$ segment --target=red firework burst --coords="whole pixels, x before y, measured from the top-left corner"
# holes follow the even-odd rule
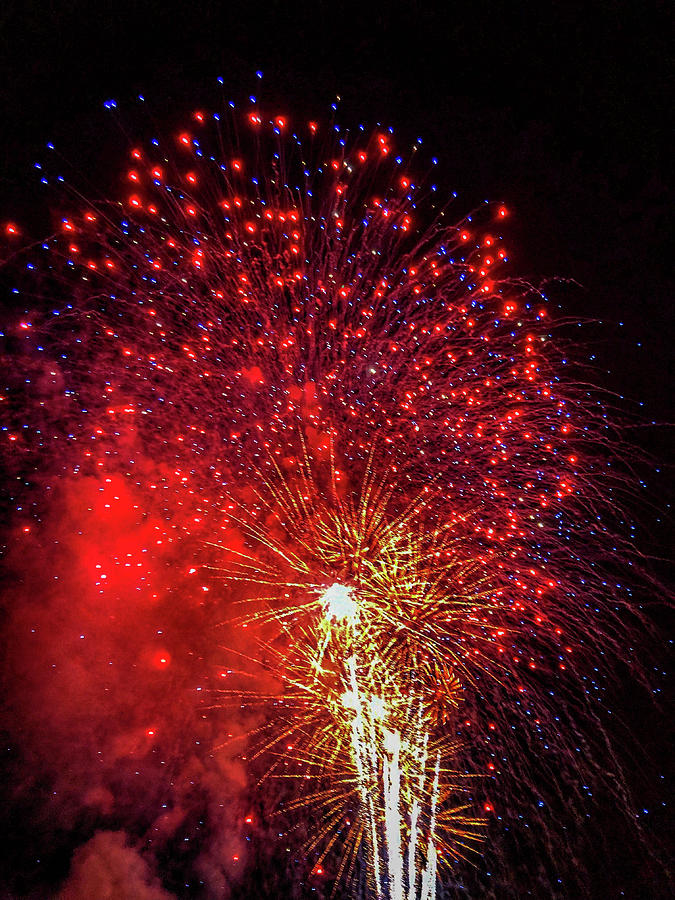
[[[221,617],[232,618],[232,597],[264,598],[253,616],[284,630],[307,629],[307,606],[331,583],[354,584],[370,598],[368,646],[393,659],[404,683],[413,664],[435,706],[460,709],[438,718],[453,737],[453,768],[484,777],[470,793],[475,814],[498,818],[494,830],[519,828],[520,854],[535,830],[532,847],[564,841],[565,805],[583,812],[594,789],[619,797],[625,789],[607,732],[603,678],[625,651],[632,592],[623,572],[630,545],[617,536],[627,484],[611,464],[621,440],[597,393],[572,372],[541,291],[506,279],[507,252],[500,233],[508,210],[488,205],[455,223],[418,160],[419,146],[400,157],[390,131],[346,133],[271,115],[256,106],[234,114],[234,129],[200,111],[174,139],[131,148],[122,200],[71,205],[57,232],[30,253],[28,294],[34,307],[12,331],[22,366],[8,387],[8,438],[16,471],[62,464],[70,477],[100,481],[102,519],[121,506],[150,512],[144,564],[138,546],[123,547],[124,516],[114,528],[114,563],[143,569],[135,590],[152,595],[152,570],[168,560],[209,561],[227,573],[229,589],[203,583]],[[173,656],[164,645],[146,656],[154,670],[170,669]],[[102,596],[112,583],[103,563],[92,561]],[[554,874],[558,863],[550,858],[541,866]]]

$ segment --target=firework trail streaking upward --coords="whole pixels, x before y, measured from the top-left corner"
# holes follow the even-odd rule
[[[31,252],[27,286],[35,310],[15,327],[24,346],[21,376],[8,386],[12,458],[66,461],[68,471],[121,474],[149,497],[159,490],[178,551],[196,541],[208,549],[190,565],[209,565],[223,597],[219,617],[239,623],[242,646],[230,649],[251,662],[253,686],[228,695],[266,709],[269,723],[252,737],[255,753],[275,759],[263,783],[293,766],[300,793],[286,810],[321,809],[324,823],[306,851],[324,861],[336,849],[336,884],[369,859],[369,889],[378,897],[432,898],[443,872],[460,871],[466,857],[478,860],[486,818],[517,830],[525,809],[541,825],[518,838],[552,857],[566,827],[561,809],[572,802],[583,808],[594,784],[620,796],[623,785],[604,730],[602,673],[623,652],[631,586],[616,576],[616,560],[629,546],[615,535],[629,489],[609,464],[620,437],[594,391],[571,374],[541,292],[499,274],[508,257],[499,232],[508,210],[490,204],[455,224],[437,193],[418,145],[399,156],[390,130],[348,132],[272,116],[255,106],[217,114],[195,113],[190,127],[167,142],[132,147],[123,200],[81,203],[73,194],[57,233]],[[254,686],[260,666],[277,678],[277,693]],[[152,484],[142,481],[141,457],[157,467]],[[33,411],[29,428],[14,427],[25,404]],[[59,393],[58,404],[44,402],[49,389]]]
[[[351,747],[358,773],[362,808],[366,813],[367,826],[366,831],[377,897],[387,896],[395,900],[417,900],[418,867],[417,854],[420,797],[416,796],[402,808],[410,811],[410,830],[408,852],[404,858],[401,837],[402,825],[401,782],[404,774],[408,776],[421,795],[425,785],[428,734],[423,728],[422,703],[415,695],[408,699],[406,712],[411,720],[405,725],[405,743],[402,748],[401,731],[388,729],[388,720],[401,721],[401,717],[382,696],[363,696],[358,683],[357,668],[359,661],[355,654],[346,659],[348,679],[342,701],[343,709],[352,713],[352,732]],[[435,897],[436,867],[434,838],[440,757],[437,753],[432,789],[426,864],[421,879],[420,897],[424,900]],[[335,612],[335,589],[343,587],[335,585],[324,594],[324,599],[333,591],[326,614],[331,617],[350,618],[350,612]],[[356,615],[348,624],[352,631],[359,629]],[[379,840],[380,821],[384,821],[382,849]],[[408,749],[408,765],[403,764],[402,749]],[[374,785],[379,790],[381,785],[382,797],[372,797]],[[380,675],[375,683],[380,686],[388,680]],[[419,715],[415,723],[415,701],[419,702]],[[376,664],[379,668],[384,663],[376,657]],[[374,809],[378,800],[382,810]]]

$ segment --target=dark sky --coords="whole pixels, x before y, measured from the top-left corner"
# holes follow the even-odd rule
[[[589,329],[602,371],[597,377],[612,389],[642,403],[644,421],[673,422],[671,365],[673,330],[671,133],[673,121],[672,4],[667,2],[543,3],[525,2],[420,3],[260,2],[131,2],[6,0],[0,14],[0,221],[14,220],[37,233],[47,220],[32,168],[48,140],[56,140],[85,172],[115,164],[116,149],[99,146],[97,127],[103,101],[114,96],[122,104],[142,91],[161,127],[211,98],[218,75],[236,98],[256,89],[255,70],[263,70],[266,95],[289,115],[325,117],[336,95],[341,95],[341,122],[391,123],[403,142],[420,137],[440,159],[447,185],[460,193],[462,213],[484,198],[503,200],[514,213],[508,224],[513,271],[535,282],[556,275],[579,283],[562,291],[566,313],[604,321],[603,328]],[[11,874],[0,897],[41,896],[47,883],[55,890],[64,877],[77,840],[86,845],[70,874],[71,888],[86,884],[96,860],[111,860],[127,874],[130,896],[159,900],[166,895],[141,858],[109,827],[96,838],[96,817],[83,818],[72,803],[45,813],[24,797],[9,808],[10,828],[17,829],[16,866],[28,867],[42,834],[50,835],[50,869],[43,883]],[[237,839],[225,830],[193,868],[207,880],[217,854],[230,852]],[[672,451],[667,427],[639,431],[639,444],[663,459]],[[640,713],[643,741],[657,753],[664,748],[656,714]],[[625,875],[629,898],[659,896],[656,885],[638,894],[639,877],[632,870]],[[194,780],[221,784],[214,773],[199,772],[196,758],[192,775],[183,773],[182,790]],[[28,734],[26,768],[36,767]],[[109,799],[96,796],[89,806],[104,810]],[[15,778],[22,764],[12,757],[7,770]],[[73,669],[62,683],[67,687],[78,679]],[[63,815],[55,832],[48,815]],[[78,498],[64,497],[66,509],[78,505]],[[229,784],[244,776],[228,769]],[[25,720],[23,737],[37,722]],[[175,876],[170,889],[180,896]]]
[[[448,185],[460,193],[467,206],[485,198],[505,200],[516,213],[512,225],[515,271],[530,278],[558,275],[576,280],[583,288],[566,302],[569,313],[626,323],[620,354],[612,353],[618,389],[648,404],[650,418],[666,418],[670,393],[667,369],[673,322],[669,216],[673,192],[668,163],[672,156],[672,7],[665,2],[550,3],[407,3],[204,3],[73,3],[8,2],[0,13],[0,113],[4,135],[0,152],[0,187],[7,212],[25,219],[27,171],[47,139],[60,138],[86,172],[90,153],[100,153],[94,122],[103,99],[129,100],[140,91],[148,98],[159,122],[211,96],[217,75],[235,95],[257,88],[252,72],[263,69],[266,95],[297,115],[323,112],[339,93],[345,122],[384,121],[403,138],[422,137],[441,159]]]

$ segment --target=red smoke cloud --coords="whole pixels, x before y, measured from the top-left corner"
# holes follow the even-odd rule
[[[151,492],[149,484],[162,481],[146,462],[143,477],[126,478],[120,474],[73,474],[43,485],[41,524],[17,519],[10,536],[5,597],[5,717],[8,752],[6,776],[10,791],[6,831],[17,844],[6,882],[21,896],[42,896],[69,872],[60,896],[65,899],[116,897],[155,900],[171,895],[159,884],[158,871],[170,886],[177,844],[182,854],[175,879],[190,871],[205,896],[226,897],[248,861],[241,831],[249,800],[244,765],[233,756],[243,746],[214,750],[250,725],[230,710],[211,710],[210,678],[227,664],[221,645],[235,642],[214,625],[224,618],[228,599],[221,584],[205,579],[199,565],[201,535],[185,538],[186,507]]]

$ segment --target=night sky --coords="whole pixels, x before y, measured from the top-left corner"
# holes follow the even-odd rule
[[[50,202],[31,168],[50,140],[97,190],[113,190],[122,144],[101,142],[104,101],[114,97],[122,110],[140,92],[160,131],[169,131],[190,111],[218,97],[216,78],[238,99],[257,89],[255,71],[262,70],[267,102],[292,117],[322,119],[339,94],[341,123],[392,124],[402,145],[421,137],[439,161],[447,191],[457,190],[460,216],[486,198],[507,204],[511,272],[535,283],[556,277],[570,281],[549,289],[568,315],[589,320],[583,338],[595,356],[597,382],[622,396],[645,425],[634,431],[636,445],[662,463],[672,457],[671,365],[673,336],[672,226],[672,6],[667,3],[496,3],[252,3],[10,2],[0,12],[0,221],[12,220],[36,238],[50,229]],[[55,518],[45,520],[44,535],[62,534],[58,552],[46,538],[18,546],[11,503],[3,502],[3,523],[7,528],[2,609],[5,644],[1,829],[4,833],[0,897],[133,898],[324,896],[312,881],[291,890],[295,869],[268,847],[276,834],[233,752],[204,753],[215,734],[245,726],[233,719],[206,719],[185,691],[169,702],[164,659],[170,659],[176,686],[199,681],[203,667],[218,663],[197,603],[165,616],[169,635],[165,644],[150,641],[124,655],[114,621],[106,632],[88,600],[80,530],[88,534],[87,552],[110,539],[96,518],[97,497],[63,485]],[[635,795],[646,809],[643,834],[657,857],[646,863],[607,807],[597,813],[608,838],[600,860],[581,848],[590,897],[664,898],[671,895],[662,865],[673,824],[665,802],[671,746],[664,709],[633,685],[627,666],[617,690],[620,713],[636,744],[630,751]],[[669,554],[668,516],[669,468],[643,467],[655,506],[646,516],[641,549],[660,558]],[[105,683],[88,678],[96,662],[72,635],[89,627],[107,641],[120,669]],[[654,634],[645,640],[659,670],[664,667],[668,619],[661,609],[653,614]],[[514,877],[512,887],[456,896],[547,897],[549,889]],[[172,738],[149,763],[140,745],[155,714]],[[178,590],[168,550],[155,557],[156,583]],[[156,611],[144,609],[124,625],[141,633],[156,629]],[[49,620],[49,634],[37,643],[29,636],[33,622]],[[140,851],[139,836],[154,828],[156,840],[152,853]],[[102,741],[111,749],[96,771],[91,767]],[[221,862],[248,853],[247,870]],[[44,582],[45,570],[62,579],[58,590]],[[120,554],[129,522],[117,522]],[[657,576],[668,580],[668,566],[656,561]],[[3,325],[14,315],[8,293]],[[130,715],[140,730],[118,727]],[[61,608],[64,581],[72,602]],[[134,686],[143,669],[143,690]]]

